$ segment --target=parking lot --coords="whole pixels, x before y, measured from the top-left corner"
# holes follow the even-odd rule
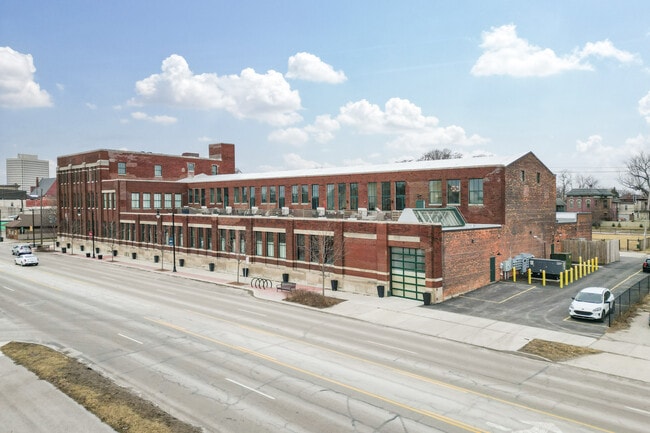
[[[530,285],[525,277],[516,281],[502,281],[429,307],[445,311],[554,330],[580,334],[597,337],[605,333],[607,326],[607,320],[603,323],[594,321],[571,319],[568,314],[568,308],[572,297],[583,288],[591,286],[608,287],[616,295],[643,278],[641,267],[644,255],[623,253],[620,261],[602,266],[595,272],[560,289],[557,281],[547,281],[546,287],[542,285],[542,281],[533,279]]]

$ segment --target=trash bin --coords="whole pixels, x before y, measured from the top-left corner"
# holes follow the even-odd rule
[[[431,293],[429,292],[425,292],[421,295],[423,295],[423,301],[424,305],[430,305],[431,303]]]
[[[66,251],[66,247],[62,247],[61,250],[62,253],[65,254],[67,250]]]
[[[86,255],[87,258],[90,258],[91,254],[92,253],[87,252]]]
[[[179,258],[179,266],[182,267],[183,267],[185,263],[185,259],[181,258],[180,260]]]
[[[102,254],[98,254],[97,257],[97,259],[102,260],[103,256]]]
[[[249,268],[244,268],[243,267],[242,272],[243,277],[248,277],[249,273]]]
[[[118,251],[117,250],[113,250],[112,253],[114,257],[117,256]]]
[[[214,271],[215,269],[215,264],[213,263],[209,263],[209,269],[210,271]]]
[[[159,262],[160,257],[157,255],[155,255],[154,258],[154,262],[157,263]]]
[[[85,248],[82,244],[80,247],[81,252],[82,251],[84,251],[84,247]]]
[[[71,244],[69,243],[67,243],[67,247],[68,249],[71,248]]]
[[[331,287],[332,291],[337,291],[338,287],[338,280],[331,280]]]
[[[283,273],[282,275],[282,279],[285,283],[289,282],[289,274],[287,273]]]
[[[132,252],[131,257],[132,255],[132,259],[136,259],[137,255],[137,254],[136,252]]]
[[[378,285],[377,288],[378,297],[382,298],[384,297],[385,287],[382,285]]]
[[[98,253],[100,252],[100,248],[98,247],[95,248],[95,253],[99,254]]]

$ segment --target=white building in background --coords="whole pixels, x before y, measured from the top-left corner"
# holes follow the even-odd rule
[[[7,185],[13,185],[17,184],[19,189],[29,193],[33,187],[37,186],[37,179],[49,178],[49,161],[45,160],[39,160],[37,155],[19,154],[17,158],[6,158]]]

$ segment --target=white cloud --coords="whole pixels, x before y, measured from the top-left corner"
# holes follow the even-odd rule
[[[309,136],[307,132],[302,129],[298,128],[288,128],[272,131],[268,136],[269,141],[287,144],[295,146],[300,146],[304,144],[309,141]]]
[[[528,41],[517,36],[515,24],[491,28],[489,32],[483,32],[482,37],[483,42],[480,46],[484,51],[472,68],[471,73],[476,76],[507,75],[517,77],[539,77],[548,76],[571,70],[593,70],[592,66],[585,60],[590,57],[612,58],[622,63],[640,62],[638,55],[617,49],[609,40],[587,43],[583,49],[564,56],[558,56],[553,50],[532,45]]]
[[[134,112],[130,114],[132,118],[138,120],[142,120],[160,124],[172,124],[177,122],[176,118],[171,116],[161,115],[151,116],[146,113],[142,112]]]
[[[324,62],[318,57],[312,54],[304,52],[300,52],[289,58],[288,63],[288,70],[286,77],[292,79],[298,79],[316,82],[323,82],[335,84],[341,83],[348,80],[343,71],[335,71],[332,66]]]
[[[293,153],[285,154],[283,158],[286,167],[289,169],[309,169],[329,167],[332,166],[328,164],[324,164],[317,162],[304,159],[297,154]]]
[[[0,107],[13,108],[24,108],[47,107],[54,105],[48,92],[41,89],[39,84],[34,81],[34,74],[36,70],[33,61],[33,57],[29,54],[23,54],[16,51],[9,47],[0,47]]]
[[[323,144],[328,142],[334,139],[334,132],[340,130],[340,122],[329,115],[319,115],[313,124],[305,127],[305,131],[318,143]]]
[[[253,119],[277,126],[285,126],[301,121],[302,117],[296,112],[301,109],[300,97],[297,91],[293,90],[281,74],[271,70],[264,74],[259,74],[250,68],[244,69],[240,75],[219,76],[213,73],[195,74],[191,71],[186,61],[182,56],[174,54],[163,60],[160,74],[154,74],[136,83],[136,92],[138,96],[129,102],[133,105],[140,105],[146,103],[156,103],[187,108],[224,110],[236,117]]]
[[[87,108],[91,110],[95,110],[97,109],[97,105],[96,104],[87,102],[86,104],[85,104]]]
[[[646,122],[650,123],[650,92],[643,97],[639,100],[638,105],[638,110],[641,115],[645,118]]]
[[[431,116],[427,117],[422,114],[420,108],[406,99],[394,98],[390,98],[386,103],[383,111],[378,105],[369,103],[366,99],[346,104],[341,108],[337,120],[342,124],[356,128],[359,132],[368,134],[379,133],[396,133],[402,131],[413,131],[436,127],[438,123],[438,118]]]

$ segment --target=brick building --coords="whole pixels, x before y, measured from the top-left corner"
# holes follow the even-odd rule
[[[618,219],[616,201],[613,193],[609,190],[605,189],[587,188],[583,189],[573,189],[567,193],[566,204],[566,212],[584,212],[591,213],[593,222],[598,223],[601,221],[615,221]]]
[[[324,278],[337,280],[342,290],[370,293],[381,284],[393,295],[422,300],[422,293],[431,292],[436,303],[500,279],[499,262],[524,251],[544,258],[560,246],[556,220],[555,175],[531,152],[509,157],[489,157],[415,162],[384,165],[247,174],[235,173],[234,145],[210,144],[208,159],[192,155],[177,156],[104,150],[58,157],[60,237],[65,242],[88,243],[94,231],[97,248],[122,255],[150,259],[173,250],[185,266],[212,266],[235,273],[243,266],[253,275],[279,280],[286,273],[292,280],[325,285]],[[570,233],[584,238],[592,235],[578,227],[561,229],[565,237]]]

